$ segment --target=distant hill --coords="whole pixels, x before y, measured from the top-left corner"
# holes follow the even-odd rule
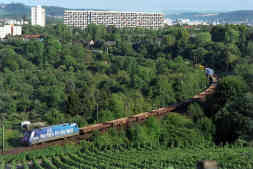
[[[30,9],[29,7],[24,5],[20,3],[13,3],[9,4],[1,4],[0,7],[0,17],[4,17],[17,18],[22,17],[26,15],[27,17],[30,13]]]
[[[52,6],[44,6],[44,7],[46,10],[46,14],[49,16],[62,16],[63,18],[64,14],[64,10],[67,8]]]
[[[253,22],[253,10],[243,10],[241,11],[236,11],[220,13],[211,12],[207,13],[195,12],[188,12],[176,14],[171,14],[165,15],[168,17],[172,19],[178,19],[182,18],[194,20],[201,20],[205,21],[210,22],[218,21],[224,23],[245,23],[247,22],[252,24]]]
[[[169,11],[165,12],[166,16],[172,19],[176,19],[183,18],[194,20],[201,20],[209,22],[213,22],[218,21],[224,23],[243,23],[247,22],[253,24],[253,10],[244,10],[240,11],[235,11],[222,13],[216,12],[186,12],[173,14]],[[0,4],[0,18],[20,18],[25,16],[26,18],[30,18],[30,12],[31,6],[28,6],[21,3],[11,3],[9,4]],[[68,9],[66,8],[54,6],[42,6],[46,9],[46,13],[47,17],[56,18],[60,19],[59,18],[63,19],[64,14],[64,10]],[[85,9],[88,10],[98,10],[96,9]]]
[[[31,6],[28,6],[21,3],[11,3],[9,4],[0,4],[0,18],[6,17],[9,18],[20,18],[26,16],[26,17],[30,17],[30,12]],[[67,8],[60,7],[54,6],[41,6],[46,9],[46,14],[47,16],[56,17],[63,17],[64,15],[64,10],[69,9]],[[85,10],[99,10],[97,9],[82,9]]]
[[[1,18],[5,17],[12,18],[19,18],[24,16],[29,17],[30,17],[30,12],[31,6],[28,6],[21,3],[13,3],[9,4],[0,4],[0,16]],[[65,8],[53,6],[44,6],[42,7],[46,9],[46,15],[49,16],[63,16]]]
[[[244,21],[248,21],[249,23],[253,23],[253,10],[246,10],[242,11],[235,11],[224,13],[219,14],[219,17],[226,21],[230,22],[233,21],[241,22]]]

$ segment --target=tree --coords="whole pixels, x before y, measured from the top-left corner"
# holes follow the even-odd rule
[[[91,35],[87,37],[89,37],[88,40],[99,40],[103,39],[104,35],[106,30],[104,26],[102,25],[89,24],[87,28],[87,31],[88,35]]]
[[[81,113],[82,111],[82,104],[80,99],[77,93],[73,91],[71,91],[67,99],[66,104],[67,112],[71,114],[72,115],[77,115]]]
[[[208,51],[206,49],[202,47],[198,47],[197,49],[193,49],[192,52],[192,58],[191,58],[195,64],[203,64],[204,62],[205,57],[208,53]]]
[[[169,82],[166,76],[161,76],[160,74],[160,76],[153,80],[152,83],[153,85],[151,89],[152,89],[152,93],[153,93],[152,97],[155,101],[157,97],[157,100],[159,100],[159,102],[155,104],[161,105],[163,107],[172,103],[176,103],[175,92],[173,88],[173,84]]]
[[[249,41],[247,47],[247,55],[253,57],[253,41]]]
[[[65,121],[64,118],[64,114],[55,109],[52,110],[48,112],[44,115],[45,120],[49,122],[51,124],[56,124],[63,123]]]
[[[188,31],[185,29],[181,28],[177,30],[176,37],[177,41],[176,46],[176,50],[175,50],[177,53],[177,57],[179,54],[179,56],[184,54],[185,50],[186,49],[188,44],[188,40],[190,39],[190,35]]]
[[[68,68],[76,66],[77,64],[76,60],[71,56],[69,55],[64,55],[62,60],[62,64],[67,66]]]
[[[194,124],[191,119],[187,118],[182,115],[174,113],[170,113],[162,122],[162,125],[160,141],[163,145],[170,147],[182,147],[192,145],[199,145],[203,143],[205,143],[205,139],[199,130]]]
[[[61,43],[56,39],[52,37],[48,37],[45,41],[45,54],[44,52],[45,59],[45,63],[49,63],[55,66],[59,66],[58,65],[60,61],[60,54],[62,49],[61,47]]]
[[[146,128],[142,126],[138,125],[135,126],[130,128],[129,128],[127,132],[128,138],[132,142],[136,144],[142,144],[152,141],[149,138],[147,131],[146,133]]]
[[[13,49],[9,48],[5,48],[0,50],[0,57],[1,69],[3,70],[4,68],[8,68],[13,71],[14,71],[18,70],[20,65],[19,64],[19,60],[22,58],[19,58],[20,56],[16,54],[16,53]]]
[[[225,38],[225,42],[228,43],[238,43],[240,38],[240,32],[235,30],[230,26],[228,26],[226,27]]]
[[[176,37],[174,35],[170,34],[166,36],[165,36],[162,41],[162,45],[164,49],[167,53],[171,53],[172,52],[174,47],[175,47],[176,43]]]
[[[165,41],[163,41],[165,46],[169,48],[174,46],[176,43],[176,37],[173,35],[167,35],[164,40]]]
[[[237,76],[233,76],[231,75],[219,80],[216,90],[215,94],[213,96],[213,103],[212,101],[213,107],[212,105],[213,112],[216,112],[222,107],[227,103],[225,102],[233,101],[237,98],[238,98],[242,97],[247,90],[247,85],[244,80],[241,77]]]
[[[241,51],[242,55],[243,56],[247,55],[247,48],[246,50],[247,46],[247,34],[248,30],[247,26],[242,24],[242,25],[239,26],[240,35],[239,38],[239,47]]]
[[[69,42],[72,38],[72,33],[68,26],[63,24],[62,24],[59,24],[55,25],[55,32],[57,37],[61,37],[61,39],[63,42],[64,43]]]
[[[41,42],[37,40],[32,40],[28,42],[25,46],[25,56],[26,56],[28,60],[32,61],[33,63],[37,65],[41,65],[43,64],[44,54],[44,43]]]
[[[224,107],[219,110],[217,114],[215,114],[215,120],[214,120],[216,127],[216,142],[219,143],[234,142],[237,138],[241,136],[248,131],[248,122],[247,124],[248,119],[247,117],[240,113],[235,109],[232,110],[230,107],[234,104],[233,101],[228,101]]]
[[[113,112],[115,118],[125,117],[124,116],[124,104],[123,97],[119,94],[112,94],[110,101],[110,108],[111,112]]]
[[[225,58],[226,68],[227,72],[240,57],[240,51],[236,45],[234,44],[228,44],[225,49]]]
[[[187,107],[187,111],[190,115],[192,119],[196,126],[200,129],[202,133],[205,137],[207,140],[211,142],[215,133],[215,126],[212,121],[212,120],[207,117],[204,112],[202,107],[197,103],[192,103]]]
[[[121,50],[120,55],[125,56],[133,56],[134,54],[133,47],[132,49],[132,44],[128,42],[124,41],[120,42],[118,43],[120,44],[117,44],[120,49]]]
[[[224,42],[225,40],[225,34],[226,30],[224,26],[218,25],[219,26],[214,26],[211,30],[212,40],[216,42]]]
[[[149,118],[145,123],[145,125],[147,128],[150,140],[150,142],[156,143],[160,141],[159,140],[161,133],[161,124],[159,120],[153,117]]]
[[[196,35],[193,39],[195,43],[197,46],[201,46],[211,41],[211,34],[208,32],[203,32],[196,34]]]

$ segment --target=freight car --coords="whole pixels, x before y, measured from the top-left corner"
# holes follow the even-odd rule
[[[170,112],[174,110],[178,107],[178,104],[173,104],[175,105],[172,105],[168,107],[160,108],[156,110],[154,110],[151,112],[150,113],[155,116],[161,116],[167,113],[168,112]]]
[[[143,121],[147,119],[153,115],[149,112],[144,112],[146,113],[142,113],[130,116],[129,119],[129,121],[134,122],[138,122]]]
[[[123,117],[125,118],[122,118],[110,121],[104,123],[104,125],[110,125],[110,127],[119,127],[127,124],[128,123],[128,119],[130,118],[126,117]]]
[[[26,145],[30,145],[37,144],[41,143],[55,140],[63,138],[70,137],[75,135],[79,135],[79,129],[76,123],[68,124],[70,123],[66,123],[64,124],[56,125],[32,130],[30,131],[26,131],[22,140]]]
[[[86,134],[91,133],[94,131],[98,131],[103,130],[110,127],[111,126],[110,124],[102,123],[96,123],[98,124],[89,125],[82,128],[80,128],[80,134],[82,135]]]

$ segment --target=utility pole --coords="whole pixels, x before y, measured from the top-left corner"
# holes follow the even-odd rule
[[[97,123],[98,121],[98,104],[96,104],[96,110],[97,114],[96,112],[97,118]]]
[[[129,107],[128,103],[125,103],[125,114],[129,113]]]
[[[4,147],[5,149],[4,144],[4,118],[2,116],[2,152],[4,152]]]
[[[105,48],[105,52],[108,56],[109,54],[109,50],[107,46]]]
[[[153,110],[157,109],[156,106],[156,104],[153,104],[152,109]]]

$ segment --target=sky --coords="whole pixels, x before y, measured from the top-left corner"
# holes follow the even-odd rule
[[[223,11],[240,10],[253,9],[253,0],[0,0],[0,3],[21,2],[28,5],[47,5],[51,6],[52,5],[64,7],[68,8],[97,9],[126,10],[149,11],[174,10],[180,9],[189,10],[219,10]]]

